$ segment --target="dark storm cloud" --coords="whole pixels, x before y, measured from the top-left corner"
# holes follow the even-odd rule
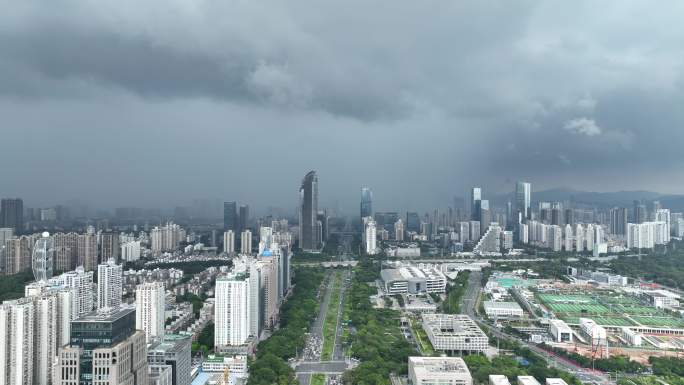
[[[668,177],[684,163],[680,144],[684,143],[683,88],[684,32],[678,17],[684,10],[681,2],[652,3],[631,1],[595,2],[536,1],[318,2],[175,0],[96,2],[66,0],[50,1],[3,2],[0,14],[0,111],[3,117],[3,137],[27,144],[34,138],[52,138],[29,156],[25,145],[4,150],[0,160],[28,159],[7,172],[8,185],[0,195],[17,194],[48,202],[83,194],[124,204],[138,201],[172,203],[203,196],[236,196],[259,203],[293,204],[291,193],[269,187],[295,185],[307,169],[318,169],[327,198],[353,208],[360,185],[371,185],[388,205],[428,207],[448,202],[470,184],[482,184],[489,190],[511,189],[510,180],[527,178],[538,186],[569,185],[588,189],[639,188],[676,192],[684,186]],[[65,185],[46,198],[33,181],[42,177]],[[59,178],[35,165],[57,158],[68,171]],[[116,191],[128,183],[135,187],[131,192]],[[198,189],[189,180],[213,188]],[[625,179],[625,167],[635,174]]]

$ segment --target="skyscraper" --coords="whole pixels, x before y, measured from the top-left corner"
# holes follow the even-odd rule
[[[299,225],[299,236],[300,248],[305,251],[318,251],[320,248],[320,231],[317,218],[318,212],[318,179],[315,171],[310,171],[305,176],[301,184],[299,192],[300,196]]]
[[[420,223],[421,223],[419,215],[417,212],[407,212],[406,215],[406,230],[410,232],[414,232],[418,233],[420,230]]]
[[[101,234],[101,240],[100,261],[107,261],[112,258],[117,264],[120,260],[120,255],[119,234],[115,232],[105,232]]]
[[[135,309],[128,307],[121,307],[106,314],[93,312],[71,322],[71,343],[59,349],[55,366],[53,381],[53,385],[117,385],[121,384],[140,385],[148,385],[147,349],[144,332],[135,330]]]
[[[480,213],[481,207],[482,193],[481,188],[477,187],[471,188],[470,200],[470,204],[471,220],[478,221],[480,220]]]
[[[191,337],[182,335],[166,334],[161,341],[154,342],[148,346],[148,352],[147,359],[149,365],[170,365],[172,369],[172,376],[171,385],[190,385],[192,381]]]
[[[488,200],[480,200],[477,205],[480,211],[479,215],[480,229],[481,236],[485,234],[489,228],[491,221],[491,213]]]
[[[522,182],[520,181],[516,183],[515,200],[515,210],[520,216],[520,218],[516,217],[514,221],[516,224],[519,220],[523,221],[531,219],[531,184],[527,182]]]
[[[149,342],[164,336],[165,332],[165,295],[164,284],[161,282],[147,282],[136,287],[136,329],[145,331],[146,337],[146,341]]]
[[[249,205],[241,205],[239,208],[239,230],[242,231],[248,229],[249,223]]]
[[[110,259],[105,263],[98,266],[98,290],[97,295],[98,303],[97,310],[110,310],[118,308],[121,304],[122,300],[122,266],[116,264],[114,260]]]
[[[404,239],[404,231],[405,231],[403,222],[400,218],[395,222],[394,229],[394,236],[395,240],[399,241],[403,241]]]
[[[243,254],[251,254],[252,250],[252,234],[250,230],[246,230],[241,233],[241,248],[240,252]]]
[[[224,202],[224,230],[230,230],[237,231],[238,225],[239,225],[238,221],[237,206],[235,201],[228,202]]]
[[[633,200],[633,222],[637,224],[644,223],[647,219],[648,218],[646,205],[641,202],[637,200]]]
[[[52,278],[54,262],[54,252],[53,241],[48,232],[43,232],[41,238],[35,242],[32,254],[32,267],[34,276],[37,282],[44,282],[51,278]]]
[[[90,229],[93,231],[89,231],[85,234],[80,234],[77,241],[78,251],[78,264],[84,267],[85,271],[94,271],[98,264],[97,239],[93,229]]]
[[[363,187],[361,190],[360,214],[360,218],[370,217],[373,215],[372,206],[372,190],[367,187]]]
[[[229,230],[225,232],[224,231],[223,244],[223,249],[225,253],[232,254],[235,252],[235,234],[233,230]]]
[[[13,199],[2,199],[0,202],[0,227],[14,228],[15,233],[21,233],[24,231],[23,210],[23,200],[19,198]]]
[[[610,211],[610,233],[616,235],[627,235],[627,209],[624,207],[613,207]]]
[[[371,219],[366,222],[365,227],[365,252],[369,255],[373,255],[377,254],[377,244],[376,246],[377,239],[377,235],[376,222]]]
[[[72,270],[78,265],[78,242],[79,234],[71,232],[73,233],[58,233],[53,235],[54,248],[55,252],[55,271],[60,272],[64,272]]]
[[[244,273],[231,273],[230,275],[217,278],[216,283],[216,297],[214,310],[215,314],[214,318],[215,326],[215,346],[218,348],[229,346],[237,346],[245,344],[250,334],[250,278],[248,274]]]
[[[94,302],[93,297],[93,271],[85,271],[81,265],[75,269],[77,270],[67,272],[51,279],[51,281],[60,286],[71,288],[75,291],[75,305],[76,307],[75,312],[77,317],[83,316],[91,312],[93,309]]]
[[[5,301],[0,307],[0,385],[33,385],[33,362],[34,348],[33,344],[34,322],[34,314],[33,303],[25,299],[13,301]]]

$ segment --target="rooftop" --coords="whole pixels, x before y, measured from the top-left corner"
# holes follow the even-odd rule
[[[95,310],[78,318],[73,322],[112,322],[122,318],[130,314],[131,313],[135,312],[135,307],[122,305],[116,309],[112,309],[109,311],[103,311]]]

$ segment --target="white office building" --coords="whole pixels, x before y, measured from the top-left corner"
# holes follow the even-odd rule
[[[408,367],[409,373],[409,383],[413,385],[473,385],[473,380],[470,371],[461,357],[409,357]]]
[[[121,304],[122,300],[122,266],[116,264],[114,260],[110,259],[106,263],[98,265],[97,301],[97,308],[101,310],[109,310],[118,308]]]
[[[163,282],[150,282],[141,284],[136,287],[136,329],[145,331],[146,339],[148,343],[155,339],[162,338],[165,333],[165,291]]]

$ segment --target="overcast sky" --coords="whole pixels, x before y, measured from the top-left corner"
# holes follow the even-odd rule
[[[517,178],[532,181],[534,189],[563,186],[586,190],[648,189],[668,193],[683,193],[684,93],[683,85],[684,37],[684,1],[384,1],[158,0],[76,1],[0,1],[0,164],[0,196],[22,196],[29,206],[49,205],[75,198],[100,206],[172,206],[200,198],[235,200],[256,206],[294,207],[301,178],[310,169],[318,170],[322,204],[356,209],[361,185],[373,188],[376,209],[428,208],[448,205],[470,185],[481,184],[487,193],[509,191]]]

